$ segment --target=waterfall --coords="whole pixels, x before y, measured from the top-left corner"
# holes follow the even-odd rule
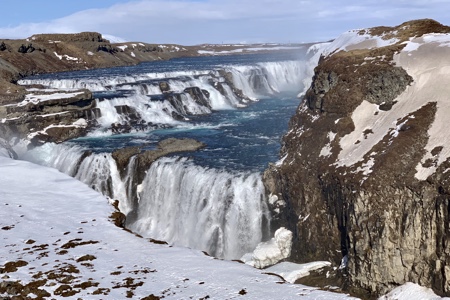
[[[142,182],[137,182],[137,159],[132,157],[126,170],[119,171],[111,153],[96,153],[70,143],[56,145],[47,143],[28,152],[21,158],[43,165],[55,168],[76,178],[114,200],[119,200],[119,208],[127,217],[127,227],[142,236],[165,241],[175,245],[200,249],[214,256],[227,259],[240,258],[244,253],[252,252],[258,243],[268,238],[270,233],[270,216],[265,197],[264,187],[259,173],[235,173],[198,166],[186,158],[160,158],[151,165]],[[303,90],[308,83],[305,79],[311,72],[312,63],[305,60],[256,63],[245,65],[224,65],[211,70],[193,70],[166,72],[143,72],[139,69],[135,74],[126,74],[111,70],[97,70],[78,76],[76,72],[20,80],[21,85],[42,85],[49,89],[71,89],[88,88],[94,92],[96,108],[96,119],[100,129],[95,133],[113,132],[117,124],[149,130],[160,124],[176,126],[188,121],[191,115],[211,114],[214,110],[235,109],[266,97],[276,98],[279,94],[288,91],[292,96]]]
[[[206,169],[195,165],[185,159],[171,158],[162,158],[153,164],[148,171],[142,185],[136,212],[135,220],[130,220],[127,225],[129,229],[143,236],[163,240],[176,245],[189,247],[204,250],[214,256],[229,259],[235,259],[254,249],[259,242],[269,234],[269,214],[264,194],[264,187],[259,173],[234,175],[226,172],[213,169]]]
[[[55,168],[78,179],[95,190],[115,200],[119,200],[119,208],[127,217],[127,228],[145,237],[166,241],[172,244],[203,250],[214,256],[229,259],[236,259],[253,250],[258,243],[269,236],[270,225],[270,215],[264,193],[264,187],[259,173],[233,174],[225,171],[200,167],[185,158],[161,158],[152,164],[141,184],[134,191],[134,156],[130,161],[125,177],[121,178],[114,160],[110,153],[90,153],[78,146],[48,143],[27,152],[21,159]],[[137,194],[137,199],[131,198]]]

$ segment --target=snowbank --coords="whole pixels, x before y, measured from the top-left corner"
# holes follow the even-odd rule
[[[292,244],[292,232],[288,230],[281,226],[275,233],[274,238],[266,242],[260,243],[252,253],[247,253],[240,259],[247,264],[252,266],[256,268],[264,268],[273,265],[282,260],[290,256]]]
[[[420,300],[443,299],[450,299],[450,298],[442,298],[436,295],[432,290],[428,288],[422,287],[416,284],[409,282],[405,284],[396,288],[387,294],[379,298],[379,300]]]

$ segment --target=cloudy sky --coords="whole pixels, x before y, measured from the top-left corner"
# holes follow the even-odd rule
[[[0,38],[25,38],[37,33],[69,33],[85,31],[95,31],[120,37],[128,41],[140,41],[152,43],[175,43],[189,45],[204,43],[243,43],[266,42],[308,42],[330,40],[346,30],[383,25],[397,25],[408,20],[422,18],[431,18],[450,26],[450,0],[270,0],[137,0],[133,1],[121,0],[76,0],[72,1],[52,0],[1,0],[2,16],[0,20]]]

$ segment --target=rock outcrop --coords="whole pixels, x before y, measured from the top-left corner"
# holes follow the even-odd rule
[[[182,152],[189,152],[196,151],[206,146],[205,144],[196,140],[188,138],[179,139],[175,138],[168,138],[158,142],[156,149],[143,151],[138,147],[130,147],[119,149],[113,152],[112,156],[116,162],[117,166],[122,178],[124,179],[126,170],[127,170],[131,157],[135,157],[136,159],[134,167],[134,173],[135,181],[140,184],[144,178],[147,171],[152,163],[161,157]]]
[[[431,20],[420,20],[404,23],[394,28],[382,27],[346,33],[332,43],[325,49],[316,69],[312,84],[289,126],[289,132],[284,136],[280,162],[270,166],[263,176],[271,198],[284,202],[276,215],[277,222],[294,232],[292,258],[297,261],[329,260],[342,267],[347,276],[349,286],[374,294],[381,294],[406,282],[414,282],[431,288],[439,295],[450,296],[450,180],[448,173],[450,166],[450,143],[445,127],[448,122],[449,93],[448,89],[450,52],[450,28]]]
[[[0,135],[3,139],[11,141],[14,138],[31,141],[31,145],[38,145],[47,142],[52,142],[59,143],[69,139],[81,136],[85,134],[87,129],[96,125],[96,117],[99,113],[95,107],[95,103],[91,92],[87,90],[82,90],[70,92],[61,92],[55,93],[38,90],[28,94],[20,103],[0,106]]]

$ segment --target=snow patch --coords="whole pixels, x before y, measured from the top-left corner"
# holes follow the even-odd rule
[[[24,106],[28,104],[29,103],[38,104],[38,103],[47,101],[51,100],[64,99],[71,98],[84,93],[85,92],[77,92],[73,93],[62,93],[44,94],[46,95],[39,94],[35,94],[31,93],[26,95],[24,100],[17,104],[17,106]]]
[[[303,277],[309,276],[311,271],[317,270],[321,269],[325,267],[331,266],[331,263],[326,261],[319,261],[315,262],[307,263],[303,264],[299,264],[288,262],[282,262],[270,267],[264,269],[268,272],[280,275],[282,277],[287,281],[291,283],[295,283],[299,279]]]
[[[117,46],[117,48],[118,48],[122,51],[126,51],[124,50],[128,48],[128,45],[120,45],[122,46]]]
[[[320,153],[319,156],[327,157],[331,155],[332,154],[331,151],[332,149],[331,144],[334,140],[336,135],[336,133],[334,133],[330,131],[331,132],[328,132],[327,136],[329,140],[329,142],[322,148]]]
[[[78,61],[79,59],[80,58],[71,57],[71,56],[64,54],[66,55],[60,55],[56,52],[54,52],[55,56],[61,60],[64,58],[69,61]]]
[[[434,299],[432,300],[443,299],[450,299],[450,298],[442,298],[436,295],[431,289],[417,285],[417,284],[408,282],[394,289],[390,292],[382,297],[378,298],[378,300],[429,300]]]

